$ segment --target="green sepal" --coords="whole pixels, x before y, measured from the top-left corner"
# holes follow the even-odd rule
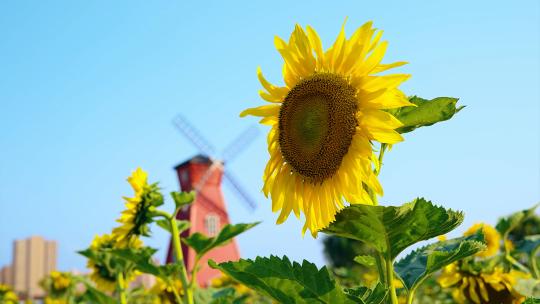
[[[347,207],[336,215],[336,220],[326,228],[321,231],[325,233],[358,240],[363,242],[393,261],[398,254],[408,247],[418,242],[430,239],[436,236],[444,234],[452,230],[463,222],[463,213],[436,206],[422,198],[418,198],[401,206],[387,206],[353,205]]]
[[[202,256],[203,255],[212,249],[218,247],[225,245],[238,235],[252,228],[261,222],[254,222],[256,223],[243,224],[245,223],[237,224],[226,224],[216,237],[209,237],[197,232],[193,234],[186,238],[181,239],[185,244],[194,249],[198,256]]]
[[[178,233],[182,233],[184,231],[190,228],[191,225],[189,221],[175,219],[178,229]],[[169,220],[164,219],[160,219],[155,221],[157,225],[168,232],[172,234],[172,233]]]
[[[400,276],[404,284],[409,290],[414,288],[430,275],[450,264],[454,262],[473,255],[481,251],[486,249],[483,233],[479,230],[474,234],[470,236],[442,241],[419,248],[409,254],[394,265],[394,269]]]
[[[465,106],[457,107],[458,98],[444,97],[440,97],[428,100],[415,96],[409,98],[410,102],[417,105],[398,108],[399,109],[388,111],[392,114],[404,125],[396,130],[400,133],[405,133],[410,132],[420,127],[429,126],[439,122],[445,121],[451,118]]]
[[[254,260],[247,259],[242,259],[236,262],[227,262],[218,264],[212,260],[207,261],[211,268],[217,269],[229,276],[235,280],[260,293],[271,297],[280,303],[290,304],[315,303],[340,304],[343,303],[365,303],[359,299],[349,297],[336,283],[331,277],[325,265],[320,269],[314,264],[304,260],[302,264],[295,262],[291,263],[289,259],[285,256],[281,258],[274,256],[267,257],[258,257]]]

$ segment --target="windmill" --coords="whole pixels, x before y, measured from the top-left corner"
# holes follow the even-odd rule
[[[215,149],[185,117],[178,115],[173,121],[174,126],[198,149],[199,154],[176,166],[175,170],[178,176],[180,186],[183,191],[193,191],[197,193],[195,201],[177,214],[177,219],[190,221],[191,225],[190,229],[183,232],[180,236],[185,237],[195,232],[199,232],[211,236],[216,235],[222,227],[230,222],[221,188],[222,179],[230,187],[249,211],[254,211],[257,206],[252,198],[239,183],[230,170],[225,170],[225,164],[231,161],[246,147],[251,143],[258,133],[257,127],[251,126],[243,132],[221,152],[219,159],[216,155]],[[222,247],[210,251],[200,263],[202,266],[198,273],[197,280],[200,285],[206,286],[212,278],[220,275],[219,271],[210,268],[207,264],[207,259],[212,259],[218,262],[229,260],[238,260],[240,256],[235,240]],[[182,243],[182,249],[187,270],[191,272],[194,261],[195,253],[191,249]],[[170,264],[174,259],[172,241],[170,241],[166,261]]]

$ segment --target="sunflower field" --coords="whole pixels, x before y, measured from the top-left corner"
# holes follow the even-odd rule
[[[268,128],[267,141],[269,159],[263,173],[262,193],[271,200],[271,211],[278,213],[276,223],[282,224],[292,214],[304,224],[301,234],[323,240],[328,265],[321,268],[309,261],[295,262],[284,256],[268,256],[220,263],[210,260],[207,264],[223,273],[206,287],[197,285],[198,263],[210,251],[228,243],[239,234],[246,233],[259,223],[226,224],[214,237],[198,233],[180,237],[190,226],[190,222],[176,219],[181,209],[189,207],[197,196],[197,192],[173,192],[165,196],[157,182],[150,179],[148,173],[138,167],[127,179],[134,193],[125,199],[125,210],[118,216],[117,225],[109,234],[99,235],[80,254],[87,258],[88,276],[53,271],[41,284],[47,295],[43,303],[174,303],[178,304],[259,303],[395,304],[430,303],[486,303],[497,304],[540,303],[540,218],[535,213],[536,206],[501,217],[495,227],[480,222],[472,226],[461,236],[452,239],[446,236],[464,221],[464,212],[446,208],[422,196],[397,205],[379,205],[379,199],[385,190],[378,177],[382,170],[393,170],[384,166],[385,157],[391,157],[392,147],[404,141],[403,134],[447,121],[464,109],[456,97],[440,97],[428,100],[417,96],[409,96],[398,87],[411,76],[392,70],[405,65],[404,61],[382,63],[388,44],[371,22],[366,22],[347,38],[344,23],[333,44],[326,49],[314,28],[296,25],[287,41],[276,36],[274,43],[283,60],[283,86],[269,82],[259,68],[256,75],[262,86],[260,96],[266,104],[244,110],[239,116],[255,116]],[[159,265],[152,258],[157,249],[145,245],[145,238],[152,238],[151,227],[167,231],[172,238],[174,263]],[[156,277],[155,286],[131,288],[130,283],[143,273]],[[189,246],[196,254],[195,267],[190,271],[185,267],[182,244]],[[0,285],[0,303],[18,303],[17,297],[8,286]],[[163,210],[165,200],[174,201],[175,210]]]

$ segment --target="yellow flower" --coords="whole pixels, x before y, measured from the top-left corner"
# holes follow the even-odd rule
[[[88,259],[87,266],[91,270],[90,279],[96,283],[97,288],[106,291],[115,291],[117,284],[117,275],[108,263],[96,261],[92,259]],[[95,237],[91,244],[90,249],[97,252],[108,249],[117,248],[117,241],[112,235],[104,234],[104,235]],[[131,239],[127,246],[131,248],[138,248],[142,247],[142,241],[139,239]],[[127,288],[128,283],[136,277],[137,273],[135,272],[130,272],[126,275],[124,288]]]
[[[163,203],[163,198],[158,190],[157,184],[149,185],[147,181],[147,173],[138,167],[127,180],[133,188],[135,194],[133,198],[124,197],[126,209],[122,212],[121,217],[117,220],[121,225],[113,229],[113,234],[117,240],[117,246],[121,248],[127,247],[132,238],[137,238],[142,235],[149,236],[149,229],[148,224],[152,223],[152,218],[150,214],[155,208]]]
[[[55,299],[48,297],[47,296],[44,300],[44,304],[68,304],[67,300],[63,299]]]
[[[484,223],[476,223],[467,230],[464,234],[464,236],[468,236],[474,234],[480,229],[482,229],[487,246],[486,250],[477,253],[476,255],[480,257],[490,257],[494,255],[498,252],[500,245],[500,240],[501,238],[499,234],[496,229],[489,225]]]
[[[397,87],[411,75],[403,74],[378,75],[379,73],[406,63],[400,62],[381,64],[388,42],[380,42],[382,32],[372,28],[372,23],[368,22],[356,30],[350,38],[346,38],[344,24],[333,46],[324,51],[318,34],[308,25],[305,30],[297,24],[287,42],[276,36],[274,43],[284,60],[283,75],[285,86],[279,86],[269,83],[258,68],[258,77],[264,89],[260,91],[260,96],[271,104],[248,109],[242,112],[241,116],[251,115],[262,117],[261,123],[272,127],[267,138],[270,157],[263,175],[265,196],[271,196],[273,212],[281,210],[277,223],[282,224],[293,210],[298,218],[302,212],[306,217],[303,233],[309,228],[313,236],[335,219],[335,214],[344,207],[345,202],[353,204],[374,204],[368,192],[383,195],[382,188],[372,170],[374,160],[372,141],[391,144],[404,140],[395,130],[403,124],[385,110],[411,105],[406,97]]]
[[[179,296],[183,296],[183,286],[181,280],[176,279],[172,282],[166,282],[162,279],[158,277],[155,283],[149,291],[154,294],[158,297],[158,303],[167,304],[171,304],[176,303],[174,292],[175,288]]]
[[[55,290],[56,291],[61,291],[67,289],[71,284],[71,279],[69,274],[56,271],[52,271],[54,272],[51,272],[50,276],[52,280],[52,286]]]
[[[501,303],[516,304],[521,303],[525,298],[514,289],[518,279],[525,279],[531,276],[527,274],[513,269],[505,273],[503,267],[496,267],[492,272],[475,274],[466,271],[462,271],[455,262],[445,267],[438,279],[439,284],[444,288],[453,287],[452,295],[455,301],[459,303],[468,303],[470,301],[476,304]]]
[[[11,304],[15,304],[19,303],[19,300],[17,296],[10,286],[2,284],[0,284],[0,303]]]

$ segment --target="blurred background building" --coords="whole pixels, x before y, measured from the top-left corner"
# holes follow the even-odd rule
[[[24,299],[33,299],[44,297],[44,292],[39,285],[39,281],[52,271],[56,270],[57,258],[57,241],[46,240],[39,236],[31,236],[30,238],[13,241],[13,252],[11,265],[6,265],[0,269],[0,283],[10,285],[19,296]]]

